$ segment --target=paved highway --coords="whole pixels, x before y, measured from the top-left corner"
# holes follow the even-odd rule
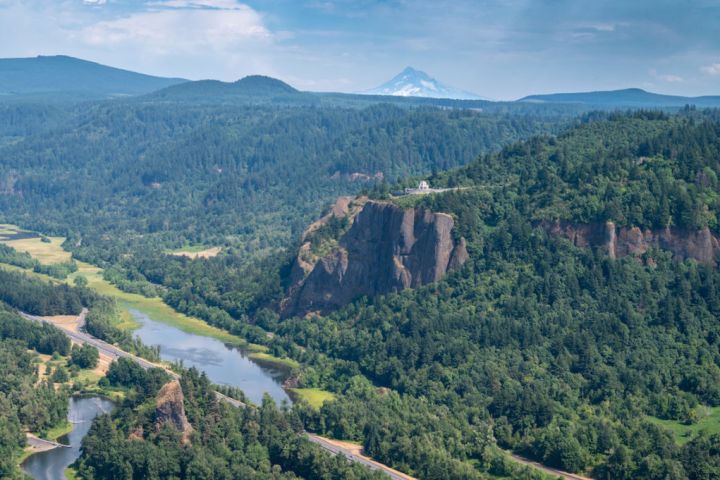
[[[106,355],[114,360],[122,357],[131,359],[137,363],[142,367],[146,369],[153,368],[162,368],[171,376],[176,379],[180,378],[178,374],[169,370],[163,366],[153,363],[124,351],[108,343],[98,339],[86,333],[77,331],[73,331],[66,329],[61,329],[73,342],[80,344],[88,344],[97,348],[99,352]],[[52,322],[44,318],[20,312],[21,316],[29,320],[53,325]],[[81,314],[82,323],[85,315]]]
[[[508,455],[516,462],[533,468],[554,477],[566,480],[594,480],[591,478],[548,467],[539,463],[521,456],[508,452]]]
[[[333,443],[322,437],[309,433],[304,434],[308,440],[318,445],[330,453],[337,455],[342,455],[349,460],[363,465],[371,469],[382,472],[393,480],[412,480],[414,478],[385,466],[366,457],[357,454],[349,449],[341,447]]]
[[[100,352],[108,356],[114,360],[123,357],[133,360],[145,369],[154,368],[162,368],[175,379],[181,378],[178,374],[164,367],[124,351],[110,344],[83,332],[70,330],[63,328],[62,330],[74,343],[92,345]],[[395,471],[386,466],[358,455],[350,450],[333,444],[322,438],[312,434],[306,433],[306,438],[332,454],[341,454],[350,460],[364,465],[374,470],[380,471],[386,474],[393,480],[405,480],[412,478]],[[246,404],[216,391],[215,395],[218,400],[239,408],[247,408]],[[29,320],[54,325],[50,320],[41,317],[19,312],[21,316]],[[78,318],[80,325],[84,326],[85,316],[88,310],[84,309]]]

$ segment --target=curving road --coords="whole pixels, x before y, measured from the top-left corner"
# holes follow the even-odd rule
[[[414,477],[405,474],[357,453],[351,449],[340,446],[328,439],[306,432],[305,435],[308,440],[318,445],[330,453],[337,455],[342,455],[349,460],[363,465],[373,470],[379,471],[385,474],[393,480],[415,480]]]
[[[557,478],[561,478],[565,480],[594,480],[591,478],[548,467],[537,462],[518,455],[507,452],[513,461],[530,467]]]
[[[145,369],[154,368],[163,368],[173,379],[180,379],[179,375],[163,366],[149,361],[124,351],[108,343],[83,332],[70,330],[63,328],[61,330],[74,342],[80,344],[88,344],[95,347],[100,352],[115,360],[121,357],[131,359]],[[394,480],[408,480],[412,478],[366,457],[359,455],[350,449],[339,446],[326,439],[306,432],[305,436],[308,440],[318,445],[328,452],[336,455],[341,454],[351,461],[365,465],[369,468],[383,472]],[[218,400],[229,404],[237,408],[247,408],[246,404],[216,391],[215,395]],[[23,312],[18,313],[27,320],[53,325],[58,328],[53,322],[45,318],[28,314]],[[78,318],[78,326],[84,326],[85,317],[88,309],[84,309]]]
[[[94,337],[86,333],[78,331],[73,331],[63,328],[62,331],[74,342],[80,344],[88,344],[95,347],[100,352],[115,360],[122,357],[133,360],[143,368],[147,369],[152,368],[162,368],[175,379],[181,378],[178,374],[161,365],[156,364],[137,356],[131,354],[122,350],[115,346]],[[22,317],[29,320],[47,324],[57,327],[53,322],[42,317],[27,314],[23,312],[19,312]],[[84,319],[88,310],[84,309],[78,318],[81,325],[84,325]]]

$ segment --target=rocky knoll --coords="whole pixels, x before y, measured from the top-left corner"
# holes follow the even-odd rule
[[[283,302],[281,309],[284,316],[304,314],[310,312],[324,313],[342,306],[361,296],[371,296],[399,291],[406,288],[415,287],[439,280],[449,271],[459,267],[469,258],[464,238],[455,243],[452,234],[454,222],[450,215],[417,209],[404,209],[389,202],[367,201],[354,219],[352,225],[329,253],[316,260],[313,265],[303,265],[304,275],[297,275],[291,288],[289,297]]]
[[[175,380],[164,385],[158,393],[157,398],[155,416],[155,425],[158,430],[167,424],[174,426],[182,435],[182,440],[183,444],[188,443],[193,429],[186,417],[184,407],[184,395],[179,381]]]
[[[547,232],[567,238],[576,246],[601,248],[612,258],[618,258],[630,255],[641,255],[651,248],[658,248],[670,251],[679,259],[693,259],[706,265],[716,265],[720,254],[720,240],[707,228],[695,231],[690,231],[668,227],[660,230],[642,230],[637,227],[618,227],[612,222],[578,225],[565,222],[546,222],[542,224]]]

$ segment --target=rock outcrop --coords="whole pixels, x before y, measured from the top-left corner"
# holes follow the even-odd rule
[[[676,257],[681,260],[692,259],[707,265],[716,265],[720,254],[720,240],[707,228],[695,231],[689,231],[667,227],[661,230],[642,230],[637,227],[618,227],[612,222],[577,225],[565,222],[544,222],[542,225],[549,233],[567,238],[576,246],[600,248],[607,252],[611,258],[618,258],[630,255],[640,256],[652,248],[658,248],[670,251]]]
[[[306,274],[299,280],[296,275],[288,297],[280,307],[284,316],[304,314],[310,312],[325,313],[342,306],[361,296],[371,296],[399,291],[411,287],[415,287],[439,280],[449,271],[460,267],[467,261],[468,255],[465,240],[461,239],[456,243],[452,236],[454,221],[450,215],[415,209],[405,209],[387,202],[367,201],[355,217],[351,227],[339,240],[337,245],[326,255],[318,259],[310,269],[303,265]]]
[[[155,423],[156,429],[160,430],[164,425],[169,424],[173,425],[182,435],[182,444],[188,443],[193,430],[185,414],[184,405],[184,397],[181,386],[178,380],[173,380],[162,387],[157,396],[155,416]]]

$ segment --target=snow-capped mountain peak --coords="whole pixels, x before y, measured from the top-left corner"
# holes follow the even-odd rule
[[[443,84],[426,73],[408,66],[399,74],[389,81],[376,88],[362,93],[374,95],[408,96],[421,97],[464,99],[481,99],[483,98],[475,94],[451,87]]]

